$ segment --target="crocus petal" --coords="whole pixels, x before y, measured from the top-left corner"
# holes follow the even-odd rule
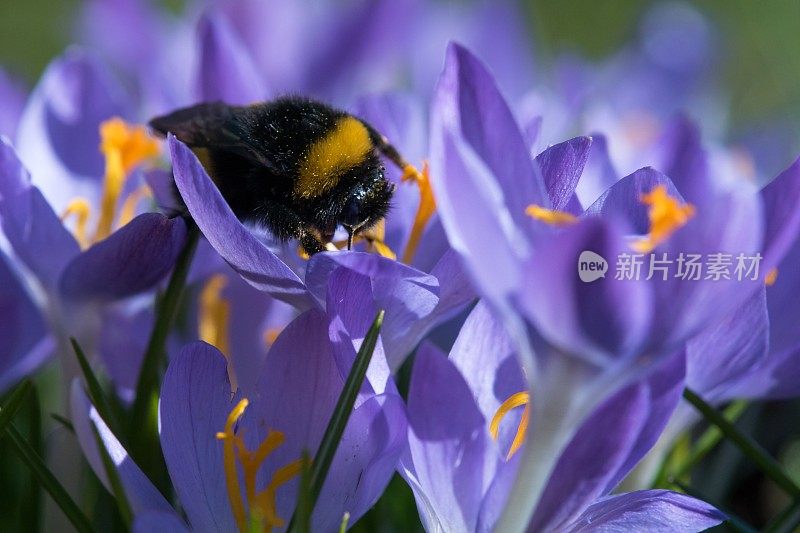
[[[12,247],[14,252],[48,290],[55,288],[62,271],[69,261],[81,251],[76,241],[66,229],[38,189],[30,184],[30,178],[10,144],[4,139],[0,138],[0,221],[5,235]]]
[[[78,256],[65,268],[60,285],[62,294],[69,299],[85,301],[90,300],[106,301],[130,296],[148,289],[155,285],[172,269],[186,239],[186,226],[181,218],[170,219],[158,213],[146,213],[139,216],[104,240],[96,244]]]
[[[535,226],[524,212],[529,203],[549,207],[549,201],[540,175],[531,160],[523,137],[509,109],[484,66],[460,45],[451,44],[448,48],[444,71],[437,86],[432,113],[430,150],[431,158],[431,178],[441,219],[452,247],[466,259],[469,269],[485,294],[493,298],[505,298],[521,281],[519,262],[526,256],[528,246],[524,230]],[[485,259],[486,255],[492,258],[491,266]]]
[[[85,51],[73,48],[49,65],[33,93],[20,121],[17,142],[20,157],[32,174],[34,183],[41,189],[56,212],[61,213],[74,197],[84,197],[93,205],[98,205],[100,190],[99,182],[105,172],[103,158],[98,148],[100,144],[99,129],[101,122],[115,116],[127,116],[121,87],[109,75],[100,61]]]
[[[200,52],[195,90],[199,101],[223,101],[229,104],[247,104],[264,100],[268,96],[261,76],[248,51],[223,17],[214,17],[207,15],[200,19],[198,28]]]
[[[796,295],[800,293],[800,243],[795,243],[778,266],[778,275],[773,285],[767,287],[767,301],[769,316],[769,342],[770,350],[778,353],[791,351],[800,346],[800,332],[797,327],[795,310],[796,306]]]
[[[612,272],[605,273],[604,277],[589,282],[581,281],[578,271],[580,255],[585,251],[594,252],[611,263],[628,248],[624,233],[613,221],[590,217],[553,235],[542,238],[536,254],[529,262],[525,285],[521,288],[519,300],[522,309],[548,341],[569,353],[601,365],[609,357],[619,358],[634,353],[644,340],[650,323],[651,310],[649,286],[641,282],[617,279]]]
[[[217,252],[250,284],[278,299],[302,309],[314,306],[304,285],[295,273],[240,223],[191,150],[171,135],[169,143],[176,184],[194,220]]]
[[[551,146],[537,156],[535,160],[539,166],[551,203],[552,208],[558,210],[564,210],[572,198],[588,158],[592,141],[592,137],[577,137],[567,141]]]
[[[134,395],[139,376],[140,369],[149,340],[147,336],[141,333],[152,331],[154,320],[154,310],[149,307],[132,313],[126,309],[108,309],[103,313],[100,334],[99,351],[109,375],[117,390],[122,398],[132,399]]]
[[[428,531],[475,531],[482,500],[501,458],[485,427],[486,422],[474,401],[469,387],[455,367],[444,354],[430,344],[423,344],[418,351],[413,369],[408,399],[409,443],[408,451],[401,464],[401,473],[408,481],[415,495],[421,517]]]
[[[800,225],[800,209],[796,209],[800,202],[800,158],[762,189],[761,194],[766,222],[763,247],[765,259],[763,265],[766,271],[778,264],[797,238]]]
[[[175,511],[135,463],[102,419],[87,397],[80,380],[76,379],[72,382],[71,395],[71,419],[80,445],[84,455],[95,473],[107,489],[111,490],[94,433],[91,425],[95,427],[108,454],[117,469],[119,477],[134,515],[151,510],[175,515]]]
[[[757,369],[766,363],[765,359],[768,355],[769,320],[766,303],[766,290],[762,288],[735,310],[722,318],[717,324],[706,329],[687,343],[687,385],[701,394],[706,401],[719,402],[743,396],[751,396],[746,392],[762,389],[767,383],[759,382]]]
[[[225,359],[220,352],[208,344],[197,342],[187,346],[171,361],[164,378],[159,409],[161,444],[171,479],[193,529],[201,531],[232,531],[236,529],[227,494],[223,464],[223,444],[215,438],[216,433],[224,429],[227,417],[234,404],[227,376]]]
[[[136,516],[131,530],[135,533],[190,533],[187,526],[177,514],[150,511]]]
[[[603,403],[578,430],[560,457],[539,502],[529,529],[537,531],[551,530],[573,519],[598,497],[602,495],[609,480],[614,478],[620,467],[624,464],[646,421],[650,406],[648,391],[646,385],[636,384],[622,390]]]
[[[610,158],[608,147],[608,142],[605,135],[595,133],[591,135],[592,143],[587,161],[580,179],[576,187],[575,193],[582,206],[589,206],[617,181],[619,177]]]
[[[12,271],[7,258],[0,251],[0,339],[2,339],[2,349],[0,353],[0,392],[26,376],[31,374],[53,355],[55,347],[54,339],[49,335],[46,324],[40,312],[17,277]]]
[[[717,525],[726,519],[725,515],[708,504],[686,495],[664,490],[645,490],[605,498],[593,504],[565,530],[571,533],[608,533],[624,531],[645,531],[657,533],[694,533]]]
[[[680,115],[669,123],[662,138],[659,142],[660,160],[658,166],[672,181],[685,199],[692,203],[699,203],[709,192],[711,185],[709,178],[708,157],[701,143],[699,127],[686,116]]]

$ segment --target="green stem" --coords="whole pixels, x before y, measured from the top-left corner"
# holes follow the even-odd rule
[[[5,434],[5,430],[12,420],[14,416],[21,407],[26,396],[32,387],[30,381],[26,380],[19,384],[10,395],[4,406],[0,410],[0,439]]]
[[[80,532],[89,532],[93,531],[90,521],[71,497],[67,491],[50,471],[42,459],[12,424],[6,427],[6,433],[9,437],[14,449],[42,486],[50,495],[76,529]]]
[[[300,518],[295,512],[289,525],[288,531],[299,531],[297,525],[302,522],[310,523],[310,518],[322,489],[330,467],[353,409],[357,397],[365,378],[367,369],[371,361],[384,316],[384,311],[380,310],[365,337],[359,350],[337,402],[312,465],[310,477],[310,493],[308,497],[308,503],[304,506],[309,516]]]
[[[800,488],[783,471],[780,465],[757,443],[748,436],[741,432],[719,412],[707,403],[698,395],[687,388],[683,394],[684,398],[692,404],[703,416],[708,422],[718,427],[726,438],[734,444],[770,478],[783,490],[794,499],[800,498]]]
[[[153,329],[144,357],[136,389],[136,394],[132,408],[128,430],[131,454],[143,470],[164,493],[169,483],[158,439],[157,420],[158,415],[157,410],[159,394],[159,369],[166,359],[165,344],[176,318],[189,270],[200,235],[199,229],[193,221],[188,221],[187,239],[180,253],[164,294],[157,306],[157,311]]]

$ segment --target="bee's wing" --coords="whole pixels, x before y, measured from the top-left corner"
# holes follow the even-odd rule
[[[200,147],[226,150],[247,158],[261,165],[272,168],[272,163],[266,159],[262,149],[254,143],[248,132],[246,108],[230,106],[220,102],[200,104],[177,110],[169,114],[154,118],[148,123],[153,130],[165,136],[170,133],[192,148]]]

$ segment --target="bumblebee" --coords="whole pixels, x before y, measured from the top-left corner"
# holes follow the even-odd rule
[[[238,218],[264,226],[279,240],[297,239],[309,255],[325,250],[339,225],[347,229],[349,250],[355,235],[371,227],[387,215],[395,186],[386,179],[379,155],[383,154],[406,173],[415,171],[386,139],[364,120],[320,102],[300,97],[284,97],[273,101],[244,106],[231,106],[221,102],[203,103],[178,110],[150,121],[151,128],[162,135],[173,134],[192,149]]]

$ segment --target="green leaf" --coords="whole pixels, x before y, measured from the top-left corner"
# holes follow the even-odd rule
[[[330,467],[353,409],[359,391],[364,381],[367,369],[370,364],[384,317],[384,311],[380,310],[366,335],[359,350],[329,422],[311,468],[310,483],[311,488],[307,515],[311,516],[322,489]],[[298,524],[296,520],[297,512],[295,512],[289,525],[288,531],[299,531]]]
[[[51,413],[50,415],[54,420],[60,424],[69,431],[74,434],[75,432],[74,427],[71,421],[60,415],[56,413]]]
[[[192,221],[187,221],[188,231],[187,239],[180,253],[163,296],[156,304],[156,318],[143,361],[136,389],[136,394],[130,415],[128,430],[129,450],[133,458],[155,485],[166,495],[169,491],[169,479],[160,446],[158,434],[158,406],[160,382],[159,371],[166,361],[165,343],[175,321],[189,270],[200,236],[199,227]]]
[[[84,352],[76,339],[70,338],[71,345],[80,365],[87,387],[87,393],[91,401],[98,413],[103,419],[114,434],[122,438],[122,444],[125,445],[124,435],[121,431],[120,425],[112,407],[106,396],[100,383],[89,364]]]
[[[93,531],[91,523],[66,490],[48,468],[42,459],[12,424],[8,424],[5,429],[14,449],[41,485],[50,495],[78,532],[89,532]]]
[[[733,443],[771,479],[782,489],[794,499],[800,498],[800,489],[790,477],[785,474],[779,463],[768,454],[759,444],[743,433],[714,408],[705,402],[699,395],[687,388],[684,392],[683,397],[698,410],[708,422],[719,428],[723,435]]]
[[[302,466],[298,501],[294,515],[297,517],[296,530],[300,533],[310,533],[311,529],[310,525],[312,512],[311,503],[312,494],[311,479],[311,459],[308,452],[304,451],[302,455]]]
[[[133,519],[133,514],[118,472],[115,465],[108,452],[96,426],[93,422],[89,422],[101,457],[107,478],[111,486],[113,494],[115,498],[119,512],[126,529],[130,531]]]
[[[0,438],[5,434],[5,430],[12,420],[15,415],[22,405],[25,397],[32,387],[30,381],[26,380],[16,387],[9,397],[5,404],[0,411]]]

